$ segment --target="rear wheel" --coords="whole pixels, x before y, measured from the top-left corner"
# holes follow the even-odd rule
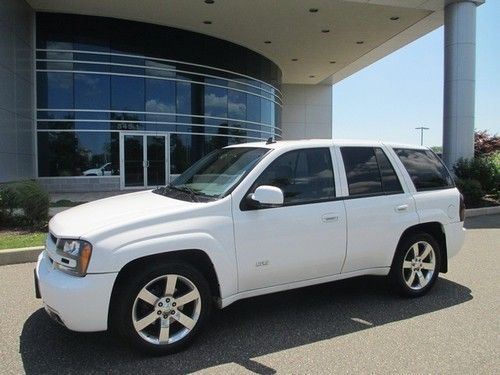
[[[426,233],[420,233],[409,236],[401,241],[396,252],[394,260],[391,269],[390,278],[396,290],[401,294],[407,296],[414,297],[423,295],[429,291],[436,281],[440,270],[441,254],[439,244],[435,241],[433,237]]]
[[[160,265],[141,275],[131,277],[118,297],[113,299],[117,304],[114,308],[113,320],[118,331],[130,344],[142,350],[155,354],[167,354],[181,350],[192,342],[210,313],[212,303],[208,283],[200,273],[191,265],[183,263]]]

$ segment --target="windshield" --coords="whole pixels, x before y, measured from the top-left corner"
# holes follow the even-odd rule
[[[221,198],[230,192],[269,150],[265,148],[247,147],[235,147],[222,149],[212,152],[194,164],[165,188],[160,192],[165,195],[177,198],[183,198],[187,195],[194,201],[211,200]],[[179,192],[183,192],[184,197],[177,196]]]

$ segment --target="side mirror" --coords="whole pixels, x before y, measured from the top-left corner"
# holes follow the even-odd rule
[[[278,207],[283,205],[284,199],[284,195],[282,190],[274,186],[262,185],[257,188],[253,194],[249,194],[248,200],[253,208]]]

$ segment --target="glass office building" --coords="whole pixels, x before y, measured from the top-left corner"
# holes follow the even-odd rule
[[[178,29],[117,19],[63,14],[36,13],[36,137],[38,178],[43,179],[71,178],[73,184],[97,178],[108,189],[139,188],[166,184],[171,177],[182,172],[206,153],[229,144],[281,137],[281,118],[282,96],[280,90],[281,70],[268,59],[239,45],[204,35]]]

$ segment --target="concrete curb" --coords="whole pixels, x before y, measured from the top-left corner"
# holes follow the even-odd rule
[[[44,250],[44,246],[36,246],[38,247],[33,247],[13,249],[0,250],[0,266],[12,264],[25,263],[33,262],[37,261],[39,254]]]
[[[24,263],[33,262],[37,261],[39,255],[44,249],[43,245],[36,247],[30,247],[26,248],[12,249],[0,250],[0,266],[12,264]],[[488,207],[472,209],[466,209],[466,218],[474,217],[478,216],[500,214],[500,206],[493,207]]]
[[[500,206],[496,206],[492,207],[487,207],[471,209],[466,209],[465,218],[479,216],[485,215],[489,215],[500,214]]]

